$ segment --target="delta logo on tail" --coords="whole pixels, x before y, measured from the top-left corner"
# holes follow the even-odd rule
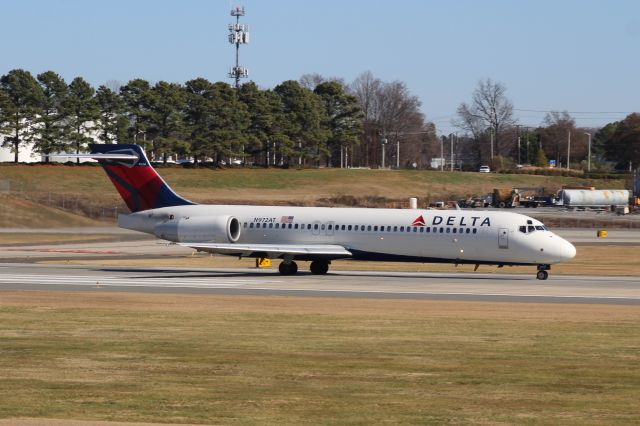
[[[177,205],[192,205],[193,203],[175,194],[165,182],[150,165],[145,153],[141,147],[137,145],[91,144],[92,154],[103,154],[105,157],[97,157],[100,163],[127,205],[132,212]],[[115,157],[119,154],[129,154],[139,157],[135,162],[109,159],[109,153]]]
[[[419,216],[419,217],[414,220],[411,226],[418,226],[418,227],[426,225],[424,219],[422,215]]]

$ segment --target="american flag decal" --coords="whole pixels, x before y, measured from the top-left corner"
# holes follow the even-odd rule
[[[293,223],[294,217],[295,216],[282,216],[281,219],[281,223],[286,224],[288,224]]]

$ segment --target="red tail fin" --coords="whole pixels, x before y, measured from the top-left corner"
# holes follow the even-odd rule
[[[158,174],[150,164],[142,148],[138,145],[94,144],[90,146],[93,154],[107,154],[96,157],[131,211],[135,212],[149,209],[182,205],[190,205],[195,204],[176,194]],[[115,154],[114,157],[120,154],[134,155],[138,160],[125,160],[110,158],[108,154]]]

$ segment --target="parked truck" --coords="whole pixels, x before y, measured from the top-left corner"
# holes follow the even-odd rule
[[[506,189],[494,188],[493,192],[492,205],[493,207],[506,208],[522,206],[529,208],[535,208],[546,205],[549,203],[550,198],[544,195],[544,188],[510,188]]]

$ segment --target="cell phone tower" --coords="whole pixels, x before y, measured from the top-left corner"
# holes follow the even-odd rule
[[[249,44],[249,26],[245,24],[240,24],[239,21],[240,16],[245,16],[245,11],[244,6],[235,6],[231,11],[231,16],[236,16],[236,23],[228,26],[230,32],[228,38],[228,39],[231,44],[235,44],[236,50],[236,56],[235,67],[231,68],[228,74],[229,78],[235,79],[235,86],[237,90],[240,86],[240,79],[248,77],[248,69],[239,65],[239,56],[240,44]]]

